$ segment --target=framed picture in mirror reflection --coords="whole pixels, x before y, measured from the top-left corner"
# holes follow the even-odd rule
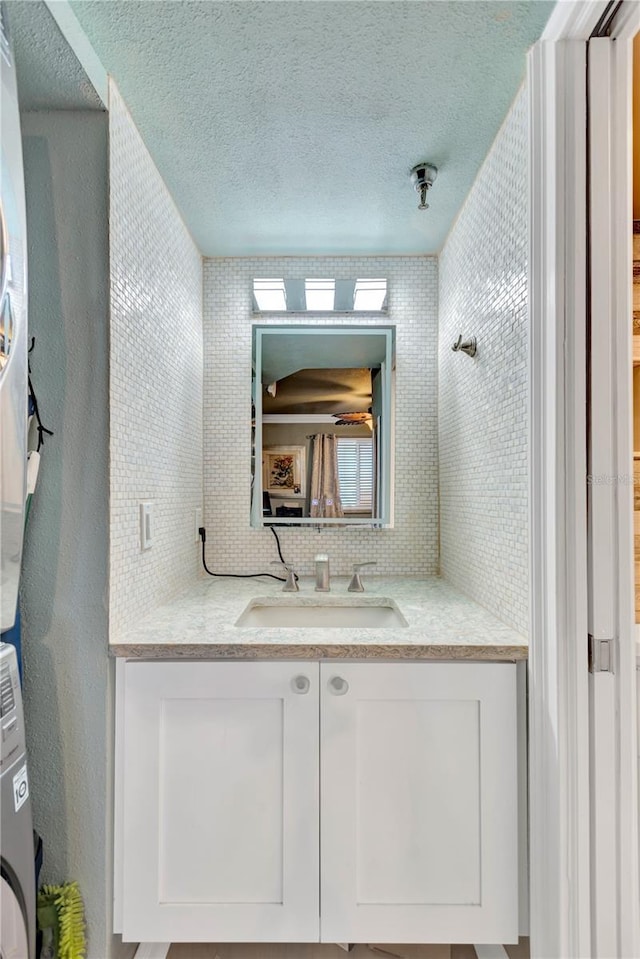
[[[303,496],[306,484],[306,451],[304,446],[280,446],[276,447],[264,447],[262,455],[263,481],[263,489],[270,494],[284,494],[288,496]]]

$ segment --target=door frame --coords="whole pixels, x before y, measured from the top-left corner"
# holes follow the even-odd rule
[[[612,671],[594,671],[590,676],[591,743],[592,927],[592,954],[596,957],[640,955],[638,864],[637,757],[632,465],[633,461],[631,299],[632,239],[631,114],[632,36],[640,27],[640,12],[634,19],[623,9],[625,23],[614,20],[611,37],[594,38],[589,42],[590,164],[592,173],[590,195],[591,271],[591,472],[595,477],[590,489],[590,635],[602,640],[610,637],[614,661]],[[597,484],[596,479],[603,474],[613,481]]]
[[[541,40],[531,50],[528,63],[530,106],[530,489],[531,579],[529,680],[531,953],[534,958],[592,956],[592,905],[600,863],[593,857],[589,719],[587,509],[587,319],[588,315],[587,172],[587,45],[610,5],[599,2],[558,2]],[[629,824],[636,793],[635,699],[630,696],[628,656],[616,701],[619,750],[615,844],[616,875],[611,877],[622,900],[618,918],[619,942],[627,955],[638,955],[637,828]],[[608,39],[619,41],[618,56],[640,26],[640,3],[626,1],[619,10]],[[616,430],[626,429],[624,407],[631,406],[619,381],[614,417]],[[629,503],[618,501],[616,519],[618,530],[629,529]],[[617,190],[618,211],[629,201],[630,180],[625,191]],[[614,283],[624,283],[624,268],[619,268]],[[623,532],[618,544],[628,551]],[[631,832],[621,832],[625,822]]]

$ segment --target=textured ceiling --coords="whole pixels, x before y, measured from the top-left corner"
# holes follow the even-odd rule
[[[539,36],[554,4],[535,0],[531,2],[382,2],[294,0],[290,2],[152,2],[133,0],[72,0],[73,10],[107,71],[114,76],[146,143],[202,252],[208,255],[290,254],[425,253],[438,251],[524,76],[526,50]],[[441,169],[426,212],[419,212],[409,177],[410,167],[426,158]]]
[[[277,382],[275,398],[264,390],[262,398],[262,414],[331,414],[346,411],[369,411],[372,403],[372,377],[370,369],[332,369],[323,368],[301,370]]]
[[[64,38],[44,3],[37,0],[14,0],[6,4],[15,57],[20,105],[21,110],[105,109],[73,52]]]

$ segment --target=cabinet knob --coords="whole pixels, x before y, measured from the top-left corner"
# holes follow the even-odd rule
[[[339,676],[334,676],[329,681],[329,686],[330,692],[334,695],[345,695],[349,689],[349,684],[345,679]]]
[[[292,680],[291,685],[294,693],[301,694],[307,694],[310,688],[310,682],[309,678],[303,675],[298,675]]]

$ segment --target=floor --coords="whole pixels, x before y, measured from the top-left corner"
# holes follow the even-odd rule
[[[346,959],[347,955],[352,959],[413,959],[476,959],[476,954],[472,946],[427,945],[375,946],[358,945],[348,954],[338,946],[309,944],[227,944],[223,945],[182,943],[172,945],[167,959],[342,959]],[[511,959],[529,959],[529,949],[528,940],[524,939],[516,946],[505,947]]]
[[[451,959],[451,950],[449,946],[438,945],[422,946],[396,946],[386,945],[374,951],[375,947],[358,945],[349,953],[334,945],[298,944],[232,944],[220,945],[183,943],[172,945],[167,959],[342,959],[377,959],[394,959],[398,957],[409,959]]]

